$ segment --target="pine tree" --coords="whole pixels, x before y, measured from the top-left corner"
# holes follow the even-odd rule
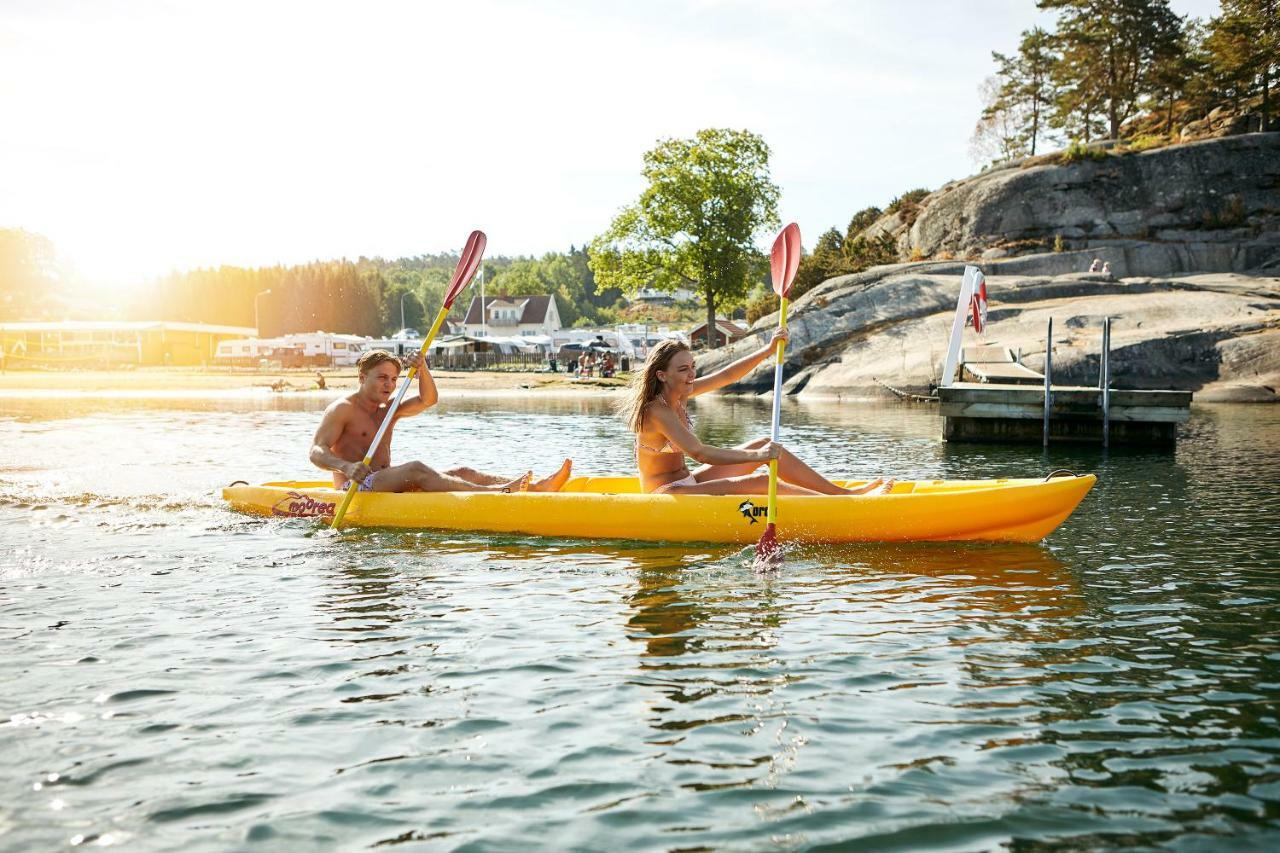
[[[1153,58],[1153,63],[1149,73],[1149,108],[1153,113],[1163,111],[1165,115],[1164,134],[1172,137],[1173,131],[1175,103],[1189,94],[1198,79],[1204,76],[1205,69],[1196,47],[1201,38],[1200,25],[1194,20],[1182,26],[1175,37],[1161,41]]]
[[[1153,88],[1151,73],[1156,60],[1182,32],[1182,20],[1169,9],[1168,0],[1038,0],[1039,8],[1059,11],[1056,35],[1062,54],[1057,79],[1068,83],[1058,104],[1058,119],[1064,126],[1081,120],[1087,133],[1092,112],[1100,109],[1105,115],[1109,134],[1112,139],[1119,139],[1122,124],[1136,112],[1141,98]]]
[[[1023,32],[1017,55],[1010,57],[997,52],[992,54],[999,67],[996,75],[1000,85],[995,100],[983,113],[984,119],[994,118],[999,113],[1016,117],[1018,147],[1026,147],[1031,155],[1035,155],[1038,141],[1044,132],[1046,109],[1055,97],[1052,74],[1058,60],[1052,34],[1038,27]]]
[[[1280,73],[1280,2],[1276,0],[1222,0],[1223,14],[1211,20],[1205,46],[1208,62],[1215,86],[1223,96],[1229,97],[1238,107],[1242,101],[1258,93],[1262,94],[1260,130],[1268,130],[1273,126],[1270,120],[1270,98],[1272,83]]]
[[[1023,122],[1015,106],[1002,103],[1000,96],[1000,82],[997,77],[991,76],[984,79],[978,89],[984,107],[970,140],[970,155],[973,162],[981,164],[1023,157],[1026,152],[1019,130]]]

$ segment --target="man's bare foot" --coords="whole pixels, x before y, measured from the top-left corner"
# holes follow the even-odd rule
[[[566,459],[558,470],[550,476],[531,485],[529,490],[537,492],[552,492],[559,491],[569,479],[572,466],[572,459]]]
[[[532,472],[525,472],[525,473],[501,487],[500,491],[507,493],[512,493],[526,491],[528,490]]]

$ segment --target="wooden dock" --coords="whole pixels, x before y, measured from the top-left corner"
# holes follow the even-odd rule
[[[1120,443],[1171,444],[1175,442],[1177,424],[1188,420],[1192,393],[1187,391],[1110,389],[1109,412],[1104,420],[1103,391],[1097,387],[1053,386],[1050,390],[1050,405],[1045,407],[1045,389],[1030,385],[959,382],[938,389],[940,412],[944,417],[944,440],[961,442],[1044,442],[1046,407],[1048,411],[1048,441],[1102,443],[1105,432],[1109,432],[1110,441]]]
[[[1112,317],[1103,317],[1099,376],[1097,387],[1053,386],[1053,317],[1047,318],[1043,373],[1022,364],[1021,354],[993,342],[962,348],[963,331],[970,315],[976,332],[986,331],[986,280],[979,268],[966,265],[937,394],[944,421],[944,440],[983,442],[1040,442],[1046,447],[1054,441],[1112,443],[1171,445],[1176,442],[1177,424],[1189,420],[1192,392],[1171,390],[1125,390],[1112,388],[1110,361]]]

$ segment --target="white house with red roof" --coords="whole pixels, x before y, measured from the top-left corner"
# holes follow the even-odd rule
[[[551,335],[562,327],[555,296],[550,294],[518,295],[500,294],[482,297],[474,296],[462,324],[464,334],[475,336],[502,337]]]

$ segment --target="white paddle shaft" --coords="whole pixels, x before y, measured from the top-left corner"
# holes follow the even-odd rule
[[[783,365],[780,358],[775,366],[771,438],[774,443],[778,442],[780,437],[780,403],[782,390],[783,370]]]

